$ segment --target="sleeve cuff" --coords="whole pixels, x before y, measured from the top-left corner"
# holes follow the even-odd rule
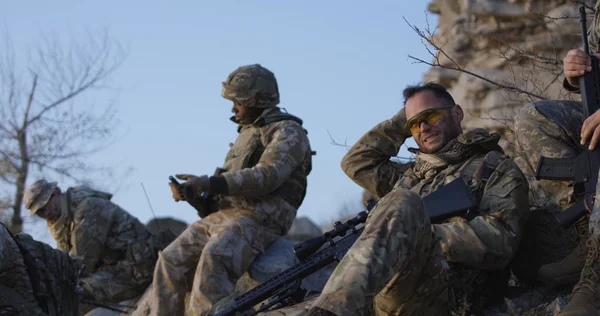
[[[229,187],[227,182],[224,176],[212,176],[209,178],[210,184],[210,193],[214,194],[227,195],[229,194]]]
[[[406,126],[407,120],[405,112],[405,107],[403,107],[397,114],[393,116],[391,120],[396,124],[397,124],[400,130],[401,135],[406,138],[408,138],[412,136],[412,135]]]
[[[580,89],[579,86],[574,86],[569,83],[566,78],[563,81],[563,88],[568,91],[572,93],[580,93]]]

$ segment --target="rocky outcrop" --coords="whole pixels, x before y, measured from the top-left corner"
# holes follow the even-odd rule
[[[164,229],[168,230],[177,236],[188,226],[185,222],[175,219],[171,217],[165,217],[161,218],[154,218],[147,223],[146,226],[149,232],[156,235],[159,231]]]
[[[435,0],[428,4],[428,11],[440,15],[436,33],[430,40],[444,52],[439,52],[435,64],[445,67],[458,67],[506,86],[515,87],[549,99],[569,99],[577,97],[565,92],[562,88],[562,59],[568,50],[581,46],[578,6],[574,1],[562,0]],[[513,153],[511,128],[512,118],[519,108],[529,101],[538,99],[529,95],[505,89],[494,84],[468,74],[453,70],[433,66],[424,76],[424,81],[432,81],[440,83],[448,87],[456,102],[462,106],[465,111],[464,127],[468,129],[476,127],[483,127],[501,133],[505,141],[501,144],[509,153]],[[587,0],[588,4],[593,5],[594,0]]]
[[[288,232],[284,237],[286,239],[293,242],[301,242],[301,241],[320,236],[322,235],[322,231],[313,221],[306,217],[297,217]]]

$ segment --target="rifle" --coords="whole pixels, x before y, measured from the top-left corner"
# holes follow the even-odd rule
[[[367,208],[355,217],[350,219],[344,223],[336,222],[333,229],[318,237],[304,241],[294,247],[294,252],[300,262],[234,299],[234,305],[215,314],[215,316],[225,316],[242,315],[249,316],[266,311],[273,307],[278,308],[298,303],[304,299],[306,291],[300,287],[302,279],[335,261],[339,262],[360,236],[364,229],[364,225],[357,230],[357,226],[365,223],[371,208]],[[461,177],[427,195],[423,199],[424,206],[432,222],[440,222],[448,218],[466,214],[476,206],[470,189]],[[258,310],[254,310],[254,306],[268,299],[269,301],[260,306]],[[318,251],[325,243],[329,243],[327,247]],[[342,238],[334,242],[335,237]],[[369,206],[374,207],[375,202]]]
[[[575,204],[555,216],[562,227],[567,228],[571,226],[588,211],[591,211],[594,204],[596,187],[598,180],[598,173],[600,170],[600,150],[598,147],[591,151],[588,149],[589,141],[585,149],[577,156],[573,158],[550,158],[541,156],[537,166],[536,175],[536,179],[559,180],[572,180],[574,193],[573,194]],[[580,79],[580,88],[582,99],[584,119],[598,110],[599,106],[600,74],[599,61],[594,55],[590,55],[587,33],[585,6],[579,7],[583,47],[584,52],[590,56],[592,64],[592,68],[591,72],[586,72]]]

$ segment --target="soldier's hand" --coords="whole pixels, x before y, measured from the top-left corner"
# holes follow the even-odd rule
[[[181,188],[181,185],[178,185],[172,182],[169,182],[169,185],[171,189],[173,198],[176,202],[181,201],[185,201],[185,197],[182,186]]]
[[[579,86],[578,78],[582,76],[586,72],[592,71],[591,60],[589,56],[580,49],[571,49],[567,54],[563,60],[563,71],[566,78],[569,83],[573,86]],[[600,57],[600,54],[593,54],[597,57]]]
[[[591,115],[584,121],[581,132],[581,145],[585,145],[589,139],[590,143],[588,149],[590,150],[595,149],[600,139],[600,111],[597,111]]]
[[[198,198],[202,193],[210,190],[210,183],[208,175],[198,176],[187,174],[177,174],[176,177],[181,180],[185,180],[186,182],[180,184],[180,188],[182,189],[185,199],[189,201]]]

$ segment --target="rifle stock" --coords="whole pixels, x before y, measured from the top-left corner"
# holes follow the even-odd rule
[[[591,212],[594,203],[600,165],[600,151],[598,147],[590,152],[588,143],[585,148],[576,158],[552,158],[540,156],[536,172],[536,179],[558,180],[562,181],[569,180],[573,182],[574,191],[573,196],[575,204],[555,216],[557,220],[564,228],[568,228],[587,212]],[[585,6],[579,6],[583,51],[590,56],[593,70],[585,73],[579,80],[582,100],[584,119],[598,110],[599,106],[600,70],[598,58],[590,54],[587,35],[586,14]]]
[[[370,209],[367,209],[344,223],[336,222],[333,229],[320,236],[294,246],[295,253],[300,262],[270,279],[264,282],[242,295],[235,298],[233,305],[215,314],[215,316],[254,315],[260,311],[264,311],[273,306],[281,307],[300,302],[303,297],[299,284],[302,279],[333,262],[340,261],[362,233],[364,226],[357,229],[356,227],[366,222]],[[474,208],[476,204],[467,185],[462,178],[458,178],[428,195],[423,198],[424,207],[432,220],[439,221],[462,214],[467,214],[470,209]],[[252,307],[270,298],[269,302],[265,303],[257,312]],[[325,243],[329,243],[328,247],[319,250]],[[343,237],[335,242],[334,237]],[[435,209],[443,206],[443,209]]]

